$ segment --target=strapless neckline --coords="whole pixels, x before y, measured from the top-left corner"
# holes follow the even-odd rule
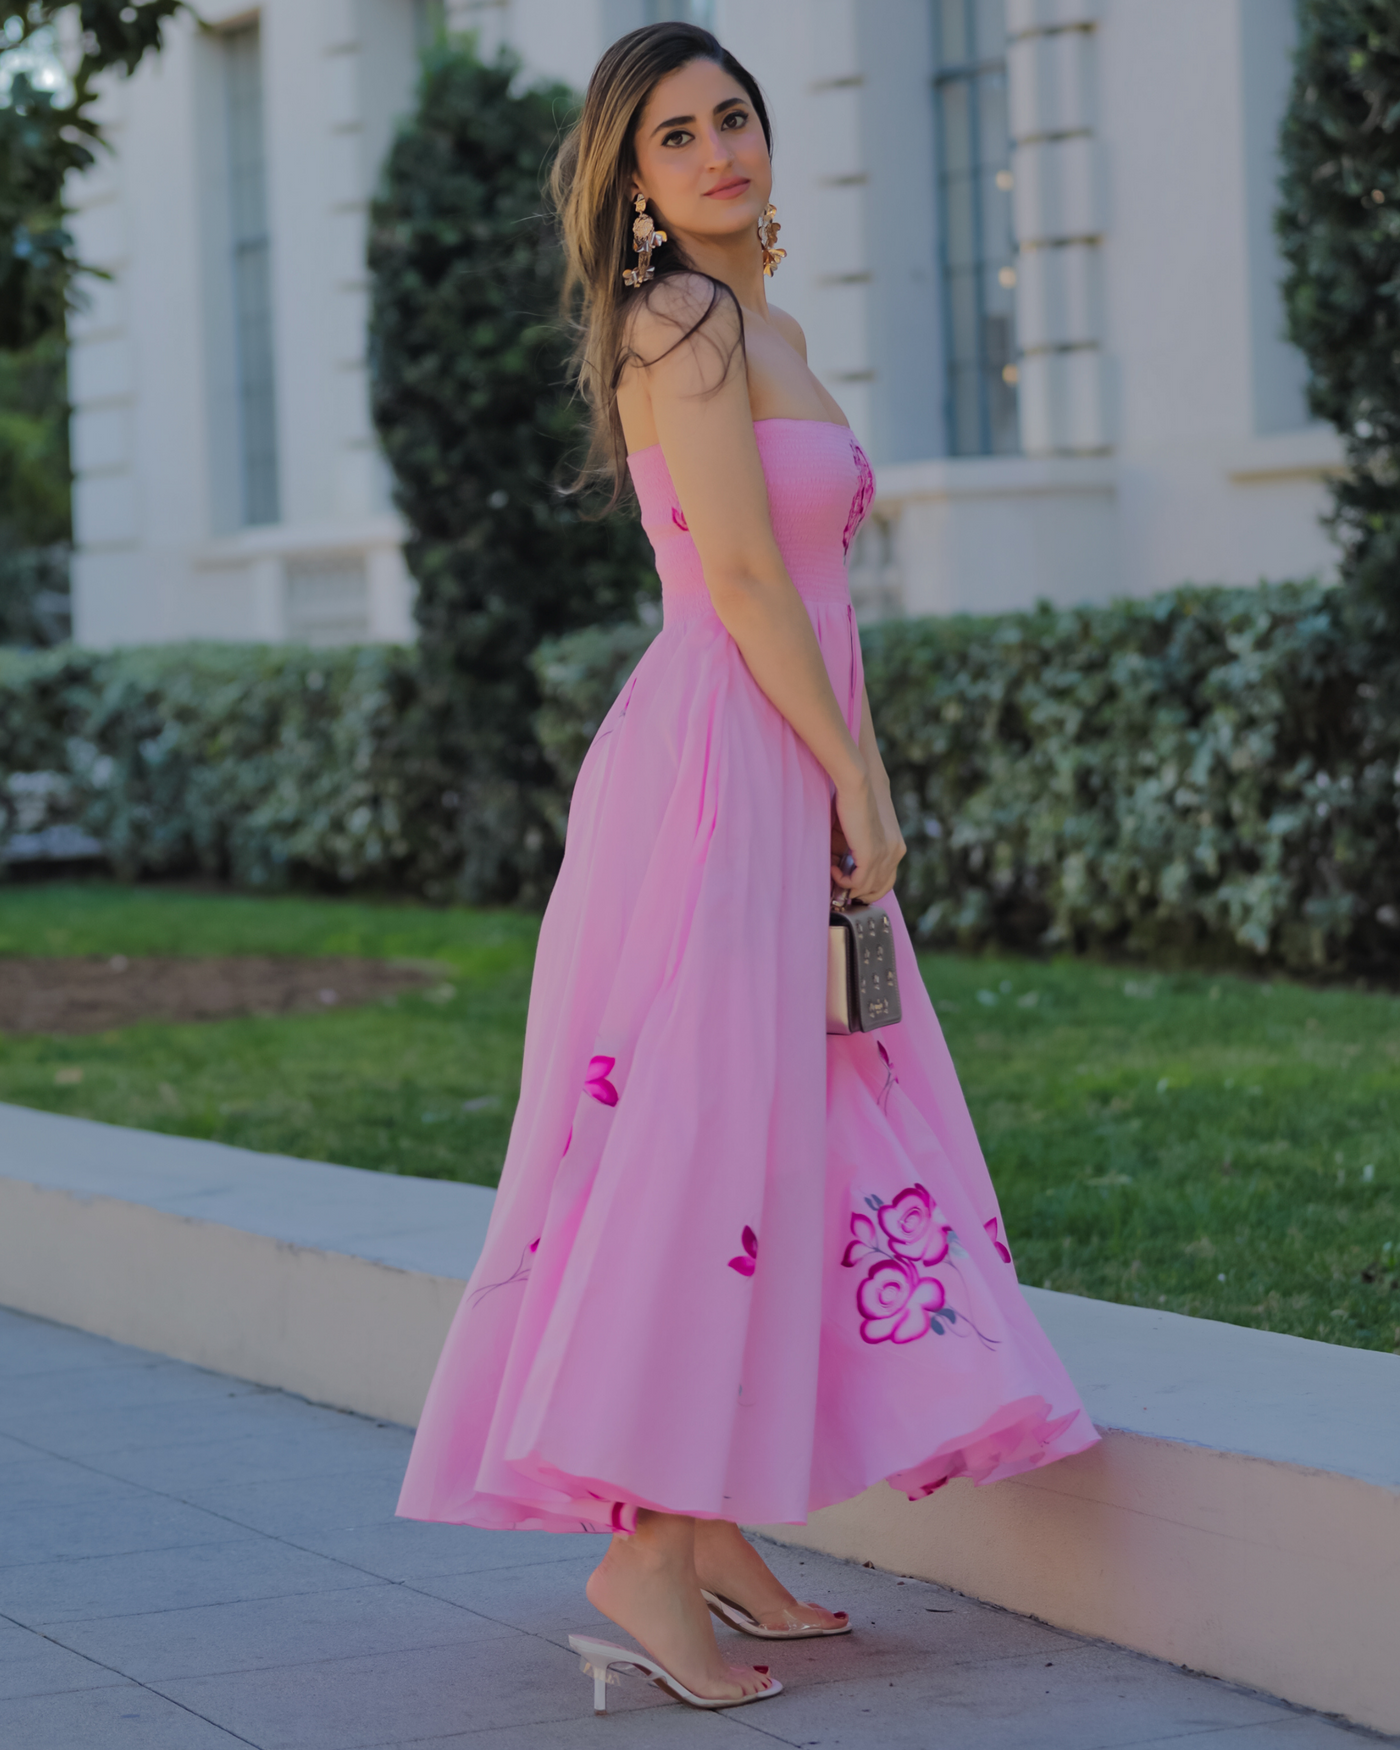
[[[767,418],[751,421],[755,427],[763,425],[778,424],[805,425],[827,427],[840,431],[852,433],[852,428],[848,423],[844,422],[786,416],[771,416]],[[657,443],[632,452],[626,452],[628,461],[661,448],[661,444]]]

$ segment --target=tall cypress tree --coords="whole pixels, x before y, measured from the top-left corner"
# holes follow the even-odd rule
[[[1308,401],[1314,414],[1334,424],[1343,437],[1349,472],[1335,484],[1331,524],[1343,547],[1342,576],[1352,587],[1363,626],[1392,650],[1400,647],[1400,7],[1395,0],[1300,0],[1300,42],[1291,97],[1280,140],[1284,165],[1277,228],[1289,270],[1285,285],[1289,333],[1312,367]]]
[[[467,850],[464,883],[483,898],[533,897],[549,883],[559,850],[534,794],[552,780],[531,722],[541,700],[527,658],[544,638],[593,622],[631,617],[638,594],[656,585],[638,522],[621,514],[597,522],[559,486],[582,439],[583,407],[567,386],[569,342],[557,317],[563,259],[542,193],[551,156],[578,100],[559,84],[517,88],[517,64],[505,55],[486,65],[460,40],[439,42],[425,57],[417,109],[391,149],[371,221],[373,413],[395,477],[395,498],[410,530],[405,554],[417,584],[417,617],[427,697],[443,750],[459,781]]]

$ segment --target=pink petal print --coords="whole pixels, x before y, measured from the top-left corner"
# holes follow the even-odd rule
[[[949,1237],[953,1231],[950,1226],[936,1226],[930,1230],[930,1236],[921,1262],[930,1265],[937,1264],[947,1256],[949,1249]]]
[[[618,1103],[619,1096],[615,1087],[608,1078],[616,1063],[615,1057],[595,1056],[590,1060],[585,1081],[585,1091],[601,1103],[609,1107],[615,1107]]]
[[[531,1255],[536,1252],[540,1243],[540,1238],[538,1238],[530,1244],[528,1251]]]
[[[861,1258],[873,1251],[877,1250],[875,1225],[869,1217],[861,1214],[853,1214],[851,1221],[851,1228],[854,1236],[846,1248],[842,1260],[843,1267],[851,1267]]]
[[[744,1253],[729,1260],[729,1267],[745,1277],[752,1277],[755,1272],[758,1252],[758,1239],[752,1228],[746,1225],[742,1231],[741,1240]]]
[[[673,522],[678,528],[685,532],[688,532],[688,524],[682,512],[679,507],[673,507],[671,514]]]
[[[998,1236],[998,1218],[992,1218],[983,1224],[1002,1262],[1011,1263],[1011,1255],[1009,1249]]]
[[[853,435],[850,440],[851,454],[857,470],[857,484],[843,534],[843,553],[848,553],[853,539],[868,511],[875,495],[875,483],[871,464]]]
[[[928,1315],[941,1309],[945,1305],[946,1294],[943,1284],[936,1278],[921,1278],[892,1340],[897,1344],[913,1341],[927,1334],[929,1329]]]

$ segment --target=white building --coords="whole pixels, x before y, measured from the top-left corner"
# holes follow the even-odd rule
[[[855,583],[867,613],[976,611],[1149,593],[1185,580],[1235,583],[1329,571],[1333,553],[1317,522],[1340,451],[1331,430],[1307,423],[1301,358],[1284,343],[1272,231],[1277,127],[1288,85],[1293,0],[451,0],[450,22],[518,49],[529,72],[582,85],[605,43],[650,17],[685,15],[710,23],[766,87],[777,131],[775,195],[789,252],[772,292],[805,326],[814,368],[842,402],[875,461],[882,495],[856,558]],[[73,328],[77,634],[91,645],[190,637],[343,639],[411,636],[411,597],[385,472],[366,412],[364,239],[367,206],[396,118],[406,110],[432,0],[200,0],[206,32],[183,20],[130,82],[113,81],[106,103],[114,154],[74,186],[80,250],[114,273]]]

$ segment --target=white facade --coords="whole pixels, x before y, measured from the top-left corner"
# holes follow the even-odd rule
[[[1307,423],[1301,358],[1284,343],[1271,225],[1277,128],[1288,84],[1293,0],[693,0],[767,90],[776,131],[775,195],[789,252],[772,293],[806,328],[813,367],[840,400],[875,461],[881,494],[852,579],[865,612],[975,612],[1148,593],[1184,581],[1239,583],[1330,572],[1334,554],[1317,520],[1341,452],[1332,431]],[[202,0],[210,33],[176,25],[164,52],[108,96],[113,156],[75,185],[80,250],[115,274],[73,329],[77,636],[91,645],[200,636],[337,639],[411,636],[411,587],[367,410],[364,352],[366,208],[395,119],[410,101],[423,0]],[[1002,23],[981,128],[1003,133],[998,171],[979,170],[989,212],[1005,190],[1006,251],[978,313],[956,304],[948,119],[968,88],[950,43],[964,13]],[[649,17],[688,9],[648,0],[454,0],[450,21],[519,50],[529,73],[582,85],[603,46]],[[248,108],[230,110],[231,36],[257,21],[265,202],[247,207]],[[982,374],[1002,408],[992,454],[974,454],[948,362],[978,333],[994,348]],[[248,491],[249,468],[275,467],[276,493]],[[270,438],[250,463],[249,433],[262,421]]]
[[[272,400],[277,491],[276,520],[249,519],[242,502],[240,314],[237,299],[226,39],[181,20],[131,81],[112,81],[105,100],[113,154],[75,184],[79,251],[115,276],[95,287],[90,308],[73,326],[71,376],[75,478],[75,634],[92,645],[182,639],[411,637],[411,589],[399,549],[401,533],[368,416],[365,359],[367,205],[394,121],[410,99],[416,54],[412,0],[274,0],[256,12],[231,0],[200,0],[203,19],[216,26],[259,24]]]

